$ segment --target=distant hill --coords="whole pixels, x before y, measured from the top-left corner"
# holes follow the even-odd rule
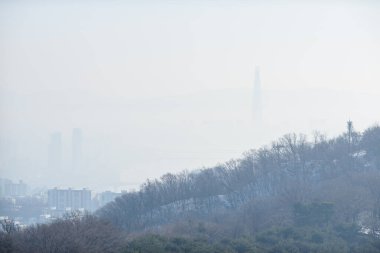
[[[330,140],[320,134],[309,137],[303,135],[289,134],[260,149],[246,152],[241,159],[229,161],[223,164],[193,172],[183,172],[179,174],[165,174],[159,179],[146,181],[138,191],[125,194],[96,212],[98,216],[109,221],[128,232],[138,233],[152,231],[168,234],[189,234],[189,224],[207,224],[224,235],[239,234],[254,234],[272,226],[284,226],[298,224],[330,224],[347,223],[359,226],[368,233],[380,233],[380,126],[373,126],[361,132],[344,133]]]

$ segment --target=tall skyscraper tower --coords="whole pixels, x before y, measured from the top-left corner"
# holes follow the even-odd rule
[[[255,125],[261,125],[262,123],[262,102],[261,85],[260,74],[260,70],[258,66],[256,66],[255,69],[254,85],[253,94],[253,120]]]
[[[83,142],[82,130],[79,128],[74,128],[72,134],[72,167],[74,171],[80,170],[82,166],[82,140]]]
[[[62,164],[62,148],[61,133],[59,132],[55,132],[50,135],[50,140],[48,148],[48,167],[51,173],[52,172],[57,172],[61,170]]]

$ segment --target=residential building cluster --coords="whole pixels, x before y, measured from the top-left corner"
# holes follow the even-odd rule
[[[27,194],[27,185],[22,181],[21,180],[17,183],[15,183],[8,179],[4,179],[0,178],[0,197],[17,197],[26,196]]]
[[[65,214],[73,211],[88,212],[92,212],[112,201],[123,193],[108,191],[97,193],[85,188],[83,189],[78,189],[68,188],[62,189],[56,187],[48,190],[30,191],[28,185],[21,181],[15,183],[8,179],[0,179],[0,217],[5,217],[13,219],[19,223],[24,225],[28,225],[36,223],[45,223],[60,217]]]

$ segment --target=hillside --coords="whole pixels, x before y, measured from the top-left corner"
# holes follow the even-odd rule
[[[304,135],[288,134],[268,146],[246,152],[241,159],[229,161],[212,168],[206,168],[199,171],[164,175],[159,179],[146,181],[137,192],[127,193],[98,211],[97,215],[110,221],[128,232],[155,231],[164,231],[178,222],[185,220],[199,220],[219,226],[224,231],[238,230],[242,233],[254,233],[272,225],[291,224],[295,223],[294,206],[320,205],[326,202],[331,209],[330,220],[352,223],[359,225],[372,233],[378,233],[380,228],[380,126],[374,126],[361,133],[353,131],[351,135],[344,133],[336,138],[328,139],[320,134],[315,134],[310,140]]]

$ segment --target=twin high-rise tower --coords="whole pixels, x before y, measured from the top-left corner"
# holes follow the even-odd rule
[[[56,132],[50,135],[50,141],[48,149],[48,168],[50,172],[58,172],[62,170],[64,166],[62,136],[60,132]],[[82,165],[82,143],[83,141],[82,130],[78,128],[74,128],[72,132],[72,144],[71,149],[72,153],[71,158],[71,169],[75,171],[81,169]]]

